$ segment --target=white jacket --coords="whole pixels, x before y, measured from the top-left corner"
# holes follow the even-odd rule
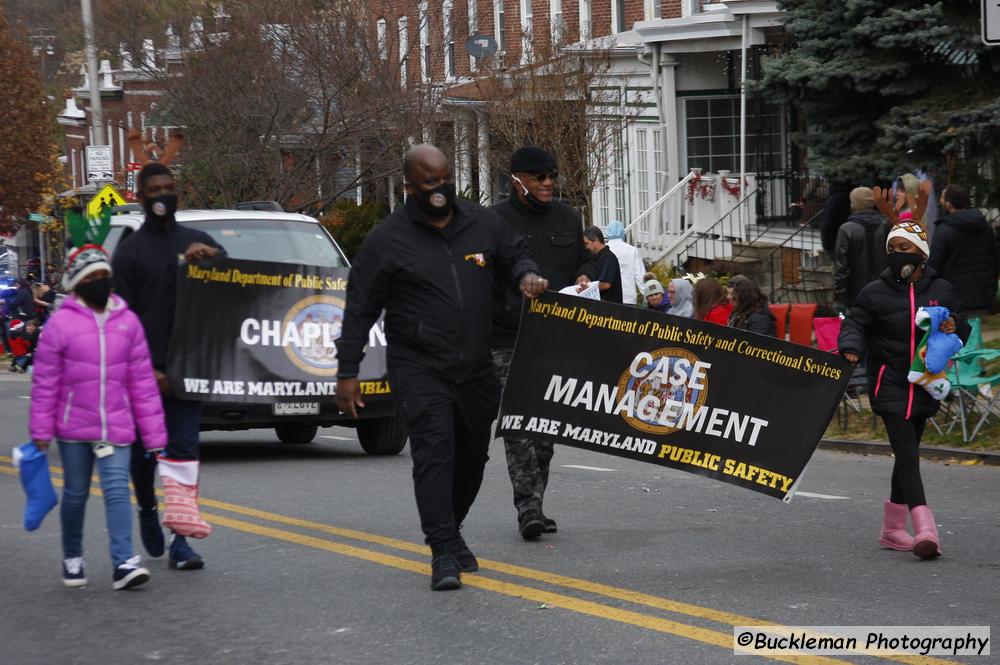
[[[623,300],[623,304],[635,305],[637,301],[637,296],[641,291],[644,281],[643,277],[646,271],[639,250],[621,239],[617,238],[609,241],[608,246],[617,258],[620,266]]]

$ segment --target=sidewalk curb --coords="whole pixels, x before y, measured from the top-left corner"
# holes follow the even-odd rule
[[[977,451],[962,449],[942,447],[922,447],[920,449],[921,458],[937,461],[976,461],[983,465],[1000,466],[1000,453],[988,451]],[[886,442],[841,440],[837,439],[822,439],[819,445],[820,448],[858,454],[892,455],[891,446]]]

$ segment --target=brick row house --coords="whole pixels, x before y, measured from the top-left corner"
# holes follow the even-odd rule
[[[800,169],[801,158],[789,145],[791,118],[785,109],[742,98],[741,79],[759,76],[761,56],[782,43],[781,15],[776,0],[732,0],[716,3],[692,0],[372,0],[366,5],[379,56],[403,87],[426,93],[434,111],[411,141],[432,141],[453,157],[458,188],[489,204],[507,195],[509,188],[502,156],[517,146],[504,145],[490,126],[489,107],[498,101],[482,98],[483,81],[521,75],[531,68],[536,51],[560,48],[585,55],[597,51],[607,54],[611,64],[602,78],[602,115],[615,119],[606,154],[598,157],[600,175],[588,201],[574,202],[584,208],[588,222],[603,226],[617,219],[629,224],[663,203],[663,196],[695,168],[711,173],[745,171],[748,179],[766,191],[756,206],[765,217],[795,217],[799,185],[787,176]],[[105,60],[101,65],[101,94],[117,171],[133,159],[123,138],[129,127],[142,128],[148,140],[164,141],[171,128],[158,126],[156,109],[161,93],[144,70],[152,66],[168,72],[182,63],[180,38],[168,33],[158,47],[146,39],[141,54],[120,53],[116,70]],[[85,185],[84,147],[92,140],[87,115],[81,108],[86,95],[86,81],[72,92],[60,120],[66,127],[66,169],[77,189]],[[393,207],[403,196],[396,175],[362,183],[350,198],[382,201]],[[481,60],[470,56],[465,47],[472,36],[493,38],[498,52]],[[729,194],[720,193],[714,208],[702,208],[700,230],[710,228],[725,209]],[[193,28],[185,33],[185,48],[203,37]],[[657,229],[654,233],[681,233],[677,226]],[[741,53],[747,52],[748,67],[743,68]],[[744,189],[738,186],[733,202]]]
[[[620,113],[620,122],[604,160],[606,166],[589,202],[589,221],[602,227],[616,219],[629,223],[651,207],[694,167],[709,173],[746,171],[747,179],[767,189],[767,217],[794,216],[798,187],[787,176],[799,168],[799,159],[789,142],[791,118],[785,109],[748,99],[743,110],[741,79],[759,77],[761,56],[782,42],[781,15],[774,0],[732,0],[715,4],[693,0],[389,0],[372,9],[382,57],[398,65],[402,85],[422,86],[434,95],[439,116],[425,128],[423,139],[434,141],[454,157],[458,188],[476,191],[488,202],[506,194],[507,182],[491,154],[497,139],[490,130],[486,101],[477,98],[475,81],[492,76],[516,76],[531,65],[533,48],[555,45],[584,54],[599,49],[609,53],[613,64],[601,84],[612,91],[611,113]],[[479,62],[467,54],[463,44],[473,35],[493,36],[499,49],[494,57]],[[748,53],[745,73],[740,54]]]

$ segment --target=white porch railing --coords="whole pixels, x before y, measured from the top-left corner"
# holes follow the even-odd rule
[[[692,231],[686,227],[690,218],[690,204],[686,196],[687,184],[694,178],[694,173],[689,173],[672,187],[634,220],[625,227],[625,239],[638,248],[644,257],[657,259],[664,255],[666,249],[675,243],[676,239]]]

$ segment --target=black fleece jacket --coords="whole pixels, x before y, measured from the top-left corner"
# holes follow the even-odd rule
[[[558,200],[553,201],[550,207],[542,211],[530,207],[521,201],[512,193],[509,199],[489,208],[506,221],[514,231],[524,236],[532,259],[537,263],[542,275],[549,281],[549,288],[556,291],[574,284],[580,275],[587,275],[592,281],[596,276],[593,259],[583,243],[581,218],[573,208]],[[493,346],[511,348],[517,335],[522,305],[522,297],[504,278],[496,281],[493,291]]]
[[[177,270],[186,249],[193,243],[201,243],[224,250],[211,236],[204,232],[178,225],[174,220],[163,226],[147,221],[136,231],[124,239],[116,249],[112,258],[113,276],[115,291],[140,318],[149,345],[153,367],[161,372],[166,369],[168,351],[175,319],[177,291]]]
[[[495,212],[465,200],[457,200],[453,219],[443,230],[422,221],[411,199],[373,229],[356,255],[348,281],[346,310],[341,336],[338,342],[338,378],[356,378],[370,329],[384,308],[386,315],[387,350],[390,372],[405,368],[422,370],[458,384],[492,370],[491,343],[491,296],[495,277],[516,286],[527,272],[540,273],[536,264],[530,259],[522,236],[514,232]]]

